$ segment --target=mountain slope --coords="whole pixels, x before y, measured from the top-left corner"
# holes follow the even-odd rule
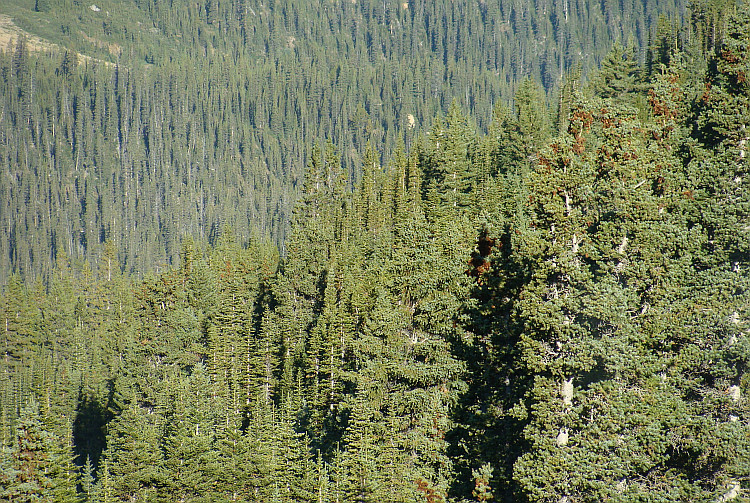
[[[187,235],[210,241],[227,225],[246,241],[254,233],[269,235],[283,248],[291,211],[312,144],[331,138],[353,183],[360,177],[363,150],[368,141],[389,156],[401,136],[407,146],[455,101],[484,129],[496,103],[511,101],[521,79],[531,77],[552,96],[566,70],[580,65],[584,73],[601,59],[614,39],[629,40],[643,48],[658,15],[679,16],[684,6],[679,2],[610,2],[505,0],[500,3],[435,1],[389,2],[374,1],[318,2],[233,0],[195,3],[116,0],[91,4],[71,0],[15,1],[0,7],[22,29],[60,47],[49,53],[29,52],[30,42],[10,47],[0,59],[3,75],[0,97],[5,114],[0,115],[0,155],[3,159],[0,255],[0,284],[12,270],[30,277],[45,276],[63,251],[69,257],[96,260],[105,241],[113,242],[127,271],[142,272],[175,262],[178,240]]]

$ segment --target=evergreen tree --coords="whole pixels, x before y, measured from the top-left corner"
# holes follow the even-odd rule
[[[31,402],[22,409],[18,424],[16,428],[15,443],[11,452],[12,462],[8,475],[8,484],[4,488],[4,496],[10,501],[32,501],[49,497],[53,485],[47,473],[50,461],[51,440],[50,435],[43,427],[39,417],[39,410],[37,402]]]
[[[51,7],[49,0],[36,0],[34,9],[38,12],[46,12],[50,11]]]
[[[436,191],[440,202],[436,211],[441,210],[445,207],[467,207],[471,201],[469,194],[478,182],[479,173],[477,168],[472,161],[470,153],[475,150],[476,135],[469,124],[468,120],[460,111],[455,101],[451,105],[444,123],[438,123],[431,133],[430,149],[420,161],[424,177],[423,182],[428,190]],[[402,169],[406,177],[406,166],[395,168]],[[406,180],[403,180],[404,188],[406,188]]]
[[[532,162],[538,151],[548,138],[550,134],[550,123],[549,114],[543,98],[542,90],[536,82],[527,78],[521,82],[514,98],[520,138],[522,139],[522,153],[527,162]]]
[[[324,305],[325,291],[329,275],[338,223],[335,218],[342,216],[338,208],[343,202],[345,183],[345,175],[330,142],[325,152],[314,150],[305,180],[302,199],[295,210],[291,236],[276,284],[271,287],[276,307],[276,316],[268,321],[275,324],[274,330],[280,334],[282,350],[281,393],[300,392],[294,388],[306,377],[316,380],[315,355],[311,354],[312,359],[305,361],[305,349],[308,338]]]
[[[12,501],[426,501],[731,501],[745,497],[750,461],[747,425],[748,242],[747,129],[749,119],[748,15],[726,2],[693,1],[691,32],[662,20],[655,30],[645,20],[680,8],[675,1],[656,8],[647,2],[464,4],[442,0],[423,5],[362,1],[329,7],[282,0],[270,3],[232,0],[189,5],[125,1],[107,17],[88,8],[78,17],[52,5],[58,22],[44,26],[51,37],[68,25],[66,39],[98,60],[67,51],[42,55],[23,38],[0,55],[0,154],[6,169],[0,179],[0,321],[0,495]],[[579,75],[592,74],[586,61],[563,82],[557,81],[582,53],[596,60],[630,29],[640,37],[653,32],[645,69],[638,68],[637,46],[616,44],[587,89],[596,97],[579,97]],[[258,236],[270,234],[283,246],[281,266],[274,246]],[[558,86],[554,122],[545,95]],[[48,2],[39,2],[31,20],[44,20]]]
[[[632,103],[631,97],[639,90],[640,70],[635,54],[635,48],[629,45],[625,47],[618,41],[614,45],[602,63],[597,75],[592,80],[591,85],[595,94],[603,98],[614,98],[619,101]]]
[[[166,484],[160,438],[158,419],[156,415],[145,410],[134,402],[130,402],[120,414],[107,425],[107,447],[103,454],[105,463],[101,464],[98,476],[101,493],[112,496],[113,501],[128,501],[134,499],[155,499],[160,489]]]
[[[316,139],[333,138],[344,171],[358,181],[363,147],[370,140],[386,157],[397,150],[400,137],[408,147],[455,103],[471,114],[478,127],[485,130],[495,104],[510,102],[528,77],[552,96],[566,71],[579,65],[586,76],[616,41],[634,34],[636,46],[643,47],[660,13],[677,20],[684,9],[685,0],[582,3],[539,1],[533,6],[505,0],[492,4],[456,4],[448,0],[405,6],[365,0],[337,8],[288,0],[266,4],[242,0],[225,0],[192,6],[177,1],[156,6],[133,0],[117,0],[110,9],[71,9],[67,2],[36,1],[3,6],[3,13],[52,47],[53,51],[30,51],[30,38],[18,37],[0,61],[2,67],[0,132],[6,140],[0,149],[7,171],[1,183],[4,224],[0,241],[0,284],[13,272],[47,279],[57,255],[63,251],[73,260],[98,261],[100,248],[109,240],[118,246],[125,271],[146,274],[177,263],[181,236],[208,241],[229,223],[244,243],[256,230],[269,234],[280,249],[285,245],[299,188]],[[705,38],[713,50],[720,38],[725,1],[694,2],[692,39]]]
[[[222,399],[216,392],[215,386],[210,383],[207,372],[200,363],[193,370],[190,376],[177,382],[173,410],[168,416],[168,421],[165,427],[164,449],[165,487],[162,489],[164,500],[178,497],[185,501],[208,500],[217,497],[215,485],[223,468],[217,446],[217,433],[221,431],[220,426],[222,422]]]
[[[16,427],[15,445],[10,451],[10,459],[4,458],[4,481],[1,495],[9,501],[28,501],[45,500],[66,503],[78,502],[79,498],[76,491],[78,480],[77,469],[73,463],[72,450],[69,436],[60,439],[43,424],[38,404],[33,400],[23,408]]]
[[[33,354],[35,349],[41,341],[40,319],[39,304],[33,301],[33,297],[23,283],[20,277],[16,275],[10,278],[2,307],[3,325],[3,335],[2,346],[4,365],[11,365],[13,369],[18,366],[20,362],[28,362]]]
[[[388,424],[381,411],[374,407],[379,404],[369,395],[377,392],[366,385],[359,389],[352,407],[350,422],[343,438],[343,449],[339,454],[340,458],[336,460],[336,482],[340,487],[342,499],[346,501],[373,502],[388,500],[396,501],[415,496],[413,487],[409,487],[409,481],[399,480],[395,477],[398,469],[403,465],[403,459],[398,459],[397,449],[389,449],[387,436]]]

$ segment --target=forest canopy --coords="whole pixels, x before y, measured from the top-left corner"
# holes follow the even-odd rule
[[[256,234],[270,237],[283,252],[294,205],[300,193],[312,145],[331,139],[348,174],[349,188],[361,179],[366,147],[370,141],[384,164],[402,142],[408,150],[454,102],[485,132],[497,104],[510,106],[524,79],[537,83],[549,104],[556,101],[567,71],[592,72],[618,39],[642,63],[653,36],[672,38],[685,9],[684,1],[609,2],[505,0],[488,2],[361,0],[310,2],[295,0],[210,0],[201,2],[112,0],[92,3],[75,0],[14,0],[0,4],[0,39],[6,26],[14,44],[0,51],[0,158],[5,170],[0,182],[0,285],[5,285],[10,272],[47,282],[58,256],[96,263],[106,242],[111,242],[126,273],[140,275],[178,265],[181,240],[186,237],[213,244],[227,225],[244,245]]]
[[[397,2],[205,2],[135,2],[124,17],[126,1],[97,5],[37,0],[12,6],[19,26],[55,15],[59,21],[36,34],[69,50],[37,53],[23,37],[0,54],[0,150],[2,157],[3,292],[0,296],[0,498],[10,501],[103,502],[117,501],[436,502],[743,501],[750,493],[750,181],[750,15],[744,5],[704,0],[686,6],[644,2]],[[507,62],[496,36],[514,43]],[[575,57],[576,44],[603,52]]]

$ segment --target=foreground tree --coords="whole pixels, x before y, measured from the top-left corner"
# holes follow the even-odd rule
[[[43,416],[36,401],[31,401],[23,407],[16,428],[15,442],[12,448],[3,452],[3,468],[1,496],[9,501],[28,502],[40,500],[53,501],[64,503],[76,503],[80,501],[76,489],[78,482],[78,471],[73,462],[70,429],[65,430],[69,434],[62,437],[56,435],[50,427],[43,422]]]
[[[527,183],[529,193],[528,220],[516,219],[503,235],[482,238],[487,242],[501,244],[481,267],[480,313],[506,316],[503,325],[477,324],[474,329],[498,346],[487,345],[509,393],[487,397],[499,421],[522,420],[524,441],[497,463],[512,463],[514,481],[507,492],[509,500],[553,501],[658,498],[670,501],[699,500],[736,497],[748,468],[748,443],[741,433],[747,412],[742,396],[748,359],[745,330],[748,289],[746,230],[749,206],[743,202],[744,169],[742,123],[728,127],[710,118],[722,117],[710,101],[696,121],[704,147],[695,149],[680,122],[689,116],[676,72],[657,80],[650,95],[651,119],[642,123],[636,110],[612,100],[582,100],[572,109],[568,132],[547,145]],[[727,64],[745,60],[729,39],[717,64],[717,100],[728,100],[737,109],[732,118],[743,118],[745,90],[733,96],[731,77],[745,71]],[[744,33],[747,21],[729,23],[730,32]],[[515,405],[502,397],[516,397]]]

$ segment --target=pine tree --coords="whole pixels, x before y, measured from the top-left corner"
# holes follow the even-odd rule
[[[51,492],[51,500],[62,503],[76,503],[82,500],[77,490],[80,480],[80,471],[78,466],[74,463],[73,447],[70,443],[72,439],[69,435],[68,437],[58,438],[53,448],[52,455],[53,464],[50,468],[50,477],[52,480],[53,488]]]
[[[76,487],[78,482],[77,469],[73,463],[72,449],[70,443],[70,436],[59,438],[44,425],[37,402],[32,401],[22,409],[16,429],[16,442],[11,451],[11,462],[4,472],[5,481],[1,495],[11,501],[32,501],[41,500],[58,501],[62,503],[79,502]]]
[[[34,9],[38,12],[48,12],[51,8],[51,6],[49,0],[36,0]]]
[[[532,162],[538,151],[550,136],[550,124],[549,113],[543,99],[542,90],[538,84],[527,77],[520,84],[514,98],[522,155],[527,162]]]
[[[750,86],[747,79],[750,74],[750,48],[747,41],[747,18],[743,13],[729,18],[725,40],[715,61],[715,69],[709,73],[709,86],[699,102],[694,134],[708,152],[699,153],[694,160],[691,175],[695,188],[695,198],[702,214],[702,222],[711,238],[710,251],[717,263],[728,262],[738,264],[746,262],[750,239],[747,227],[747,170],[750,135]]]
[[[162,491],[165,499],[178,497],[189,502],[201,498],[210,499],[215,496],[215,486],[223,467],[221,461],[216,438],[222,422],[222,401],[203,366],[199,364],[194,367],[190,376],[176,383],[173,411],[168,414],[164,444],[165,457],[164,462],[166,487]]]
[[[493,460],[502,469],[512,463],[514,484],[502,470],[496,477],[509,490],[504,497],[559,500],[660,497],[687,500],[731,495],[746,465],[743,442],[730,462],[706,463],[726,450],[726,438],[736,439],[742,376],[729,361],[743,361],[736,351],[737,329],[745,322],[739,305],[746,294],[742,265],[728,259],[737,237],[716,248],[710,224],[697,216],[712,214],[701,207],[706,198],[696,198],[695,180],[709,180],[695,176],[698,161],[721,168],[723,162],[687,146],[685,90],[680,88],[677,73],[666,73],[657,78],[649,96],[653,121],[642,125],[636,110],[612,100],[582,102],[572,110],[568,131],[544,149],[532,176],[528,178],[529,222],[516,218],[512,234],[481,237],[473,266],[479,279],[479,313],[503,317],[497,325],[476,316],[473,329],[480,338],[474,350],[494,356],[488,371],[500,372],[495,381],[505,379],[507,400],[498,390],[489,402],[496,407],[495,422],[524,425],[524,441]],[[701,318],[694,303],[697,297],[712,315]],[[684,164],[676,154],[682,149],[695,155]],[[492,414],[466,415],[478,425]],[[725,211],[727,200],[713,200],[712,207]],[[714,229],[725,229],[726,221],[715,220]],[[734,291],[733,296],[720,296],[719,291]],[[731,403],[730,417],[722,411]],[[721,399],[721,389],[731,397]],[[500,349],[516,346],[517,352]]]
[[[750,138],[746,131],[750,118],[750,92],[747,77],[750,73],[750,48],[748,44],[748,13],[738,9],[728,16],[722,44],[709,68],[708,83],[696,106],[697,116],[693,118],[693,135],[698,141],[697,148],[685,149],[689,154],[685,158],[688,187],[685,208],[686,217],[701,239],[694,255],[694,291],[699,292],[700,303],[709,315],[692,314],[693,326],[692,331],[701,337],[693,343],[697,351],[691,362],[693,367],[684,369],[683,389],[694,391],[697,379],[710,389],[691,404],[704,421],[698,427],[704,434],[700,450],[727,461],[711,465],[709,472],[716,482],[710,485],[720,497],[737,493],[739,481],[748,476],[747,441],[739,439],[737,422],[748,416],[741,397],[747,378],[745,374],[747,355],[738,345],[745,337],[743,330],[747,323],[748,263],[750,237],[746,143]],[[729,404],[730,413],[724,412]]]
[[[660,16],[657,23],[656,29],[647,49],[646,58],[645,70],[648,75],[652,75],[662,66],[669,66],[672,62],[672,58],[679,49],[679,25],[663,16]]]
[[[49,433],[45,431],[40,420],[37,402],[31,402],[22,409],[16,429],[16,438],[12,453],[13,460],[10,480],[4,491],[9,500],[31,501],[49,496],[52,483],[46,472],[49,465],[51,442]]]
[[[625,47],[618,41],[614,45],[602,63],[600,69],[592,81],[591,85],[597,96],[604,98],[613,98],[619,101],[632,103],[632,99],[639,90],[640,74],[640,69],[634,53],[635,48],[629,45]]]
[[[120,414],[107,425],[107,447],[103,454],[105,462],[101,464],[98,478],[102,491],[113,496],[116,501],[126,501],[136,498],[154,499],[165,484],[163,456],[160,446],[160,438],[158,420],[156,415],[145,410],[132,400]]]
[[[469,194],[478,182],[479,173],[471,158],[470,153],[475,150],[476,135],[469,123],[468,119],[461,113],[456,102],[452,102],[444,123],[438,123],[431,133],[429,149],[420,161],[424,177],[423,182],[429,190],[436,191],[441,207],[466,207],[471,202]],[[401,168],[406,175],[406,165]]]
[[[338,228],[341,222],[341,207],[344,202],[345,176],[332,143],[328,143],[325,153],[314,149],[305,179],[302,197],[295,211],[292,226],[292,234],[287,246],[286,255],[272,289],[277,315],[268,320],[275,325],[274,331],[280,335],[282,349],[280,386],[282,393],[299,392],[293,388],[311,377],[315,380],[314,359],[306,361],[305,352],[307,341],[324,305],[325,292]]]
[[[81,473],[81,493],[83,501],[93,501],[95,494],[95,483],[94,468],[90,457],[87,456],[85,464],[83,466]]]
[[[3,326],[2,350],[6,364],[17,367],[21,362],[28,363],[33,356],[36,348],[41,341],[40,318],[39,305],[32,301],[32,294],[17,274],[9,279],[6,292],[3,298],[4,302],[2,306]]]
[[[394,474],[394,464],[398,465],[398,461],[386,456],[385,419],[380,412],[372,406],[379,402],[374,402],[367,387],[363,387],[358,390],[347,430],[342,439],[342,450],[335,462],[336,483],[341,486],[344,501],[375,502],[387,499],[394,501],[405,498],[404,487],[387,482]]]

